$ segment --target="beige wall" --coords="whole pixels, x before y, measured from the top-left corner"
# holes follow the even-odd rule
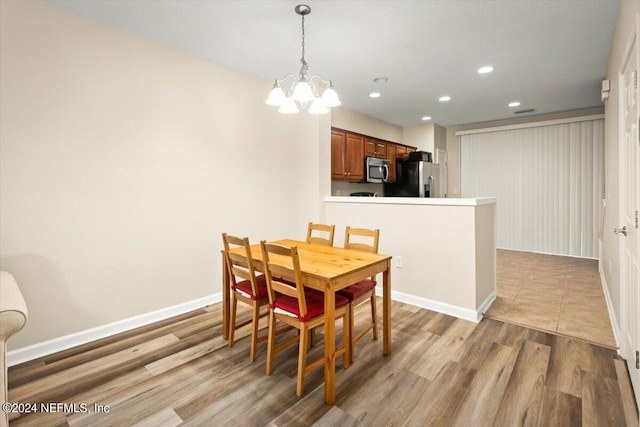
[[[416,147],[420,151],[434,152],[434,124],[421,124],[423,125],[407,126],[402,129],[403,144]]]
[[[479,307],[492,293],[496,291],[496,204],[476,206],[475,213],[475,257],[476,261],[475,265],[476,271],[476,307]]]
[[[342,129],[381,139],[398,143],[402,143],[403,136],[401,127],[387,123],[345,108],[341,107],[331,111],[331,126]]]
[[[306,115],[283,116],[263,103],[272,83],[235,72],[179,51],[74,14],[44,2],[0,1],[0,84],[2,88],[0,128],[0,268],[14,274],[31,313],[27,327],[8,342],[15,349],[220,292],[220,233],[224,231],[247,236],[254,240],[304,236],[307,220],[323,220],[322,198],[329,193],[329,118]]]
[[[619,164],[618,151],[619,129],[619,104],[620,100],[619,89],[619,74],[624,52],[632,38],[633,34],[636,30],[636,17],[640,12],[640,0],[621,0],[617,24],[609,60],[606,78],[610,80],[610,91],[609,98],[605,103],[605,183],[606,213],[604,219],[603,246],[603,253],[601,263],[618,324],[620,326],[620,300],[619,241],[620,237],[612,233],[613,228],[619,227],[619,185],[618,180]]]
[[[509,125],[528,123],[542,121],[601,114],[604,112],[602,107],[593,108],[553,113],[512,119],[493,121],[450,127],[446,129],[446,147],[448,154],[448,197],[460,197],[460,146],[456,132],[470,130]]]
[[[403,143],[407,145],[416,147],[420,151],[427,151],[435,154],[436,149],[441,149],[446,150],[446,128],[433,123],[411,126],[407,126],[402,129],[403,133]]]

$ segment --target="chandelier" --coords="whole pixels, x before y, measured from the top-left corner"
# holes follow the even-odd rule
[[[304,23],[306,15],[310,14],[311,8],[307,5],[301,5],[295,7],[295,12],[301,16],[302,28],[302,47],[301,66],[298,77],[292,74],[287,75],[281,79],[277,79],[267,99],[266,104],[279,107],[278,112],[285,114],[294,114],[306,109],[310,114],[323,114],[329,112],[329,108],[340,106],[341,103],[331,81],[323,79],[320,75],[307,76],[309,66],[305,59],[305,28]]]

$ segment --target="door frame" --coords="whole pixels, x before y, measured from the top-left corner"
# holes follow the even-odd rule
[[[636,14],[635,27],[627,43],[618,68],[618,91],[619,95],[618,106],[618,193],[618,227],[625,223],[624,200],[625,189],[623,184],[624,180],[624,171],[622,166],[625,160],[622,148],[624,141],[624,97],[623,93],[624,87],[624,68],[629,60],[634,61],[637,74],[640,70],[640,14]],[[627,270],[624,253],[627,239],[619,237],[619,262],[620,300],[620,344],[619,354],[626,359],[630,373],[635,367],[635,358],[634,349],[628,347],[626,338],[628,334],[627,326],[630,313],[627,312],[627,306],[626,302],[629,297],[629,282],[626,276]],[[640,127],[640,83],[636,89],[636,104],[635,119]],[[629,57],[635,42],[635,59]],[[637,178],[636,187],[640,193],[640,173]],[[639,402],[640,391],[635,390],[636,398]],[[640,255],[640,238],[637,238],[638,251]],[[640,201],[640,194],[635,197]],[[639,77],[636,73],[636,79],[640,79]]]

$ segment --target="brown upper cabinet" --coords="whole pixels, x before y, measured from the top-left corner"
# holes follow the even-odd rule
[[[389,182],[396,182],[396,155],[397,144],[387,143],[386,146],[386,159],[390,161]]]
[[[364,137],[361,135],[349,133],[340,130],[332,129],[331,134],[331,168],[332,180],[337,180],[359,182],[364,180]]]
[[[365,156],[368,157],[386,158],[387,143],[373,138],[365,137]]]
[[[411,152],[413,152],[417,150],[417,148],[409,146],[399,145],[397,145],[397,149],[396,158],[406,160]]]
[[[397,150],[396,155],[398,159],[406,159],[408,156],[407,146],[398,145],[397,146]]]

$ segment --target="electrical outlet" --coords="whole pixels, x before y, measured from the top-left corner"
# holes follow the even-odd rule
[[[612,271],[612,265],[611,261],[607,261],[607,273],[610,275]]]
[[[401,256],[397,256],[395,257],[396,261],[396,267],[399,268],[403,268],[403,257]]]

